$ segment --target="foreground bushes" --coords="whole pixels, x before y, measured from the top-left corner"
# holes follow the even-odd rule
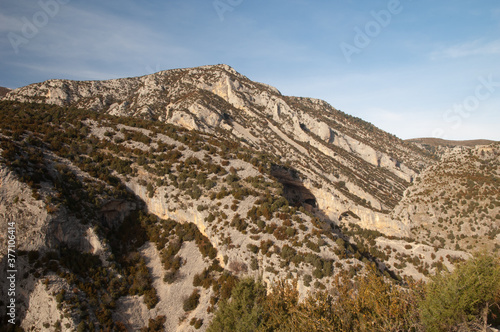
[[[426,287],[426,296],[421,305],[422,320],[429,331],[441,331],[448,330],[455,326],[460,327],[464,330],[481,330],[485,331],[488,324],[488,315],[491,321],[499,312],[500,298],[500,267],[498,259],[483,253],[478,255],[473,259],[466,261],[451,273],[437,274]],[[497,318],[496,325],[500,323]]]
[[[241,280],[233,289],[230,300],[221,302],[208,331],[461,331],[486,331],[487,324],[498,324],[493,313],[498,311],[500,300],[500,265],[498,259],[484,254],[479,254],[456,268],[454,272],[437,275],[428,284],[409,282],[402,286],[386,280],[371,268],[366,274],[353,280],[345,273],[338,273],[329,292],[318,292],[301,301],[295,284],[280,282],[273,286],[272,291],[266,295],[264,283],[250,279]]]

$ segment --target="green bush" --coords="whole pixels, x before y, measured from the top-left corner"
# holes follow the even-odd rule
[[[258,253],[259,249],[259,247],[253,244],[247,244],[247,249],[251,252],[255,254]]]
[[[234,288],[231,293],[231,300],[220,303],[219,308],[210,325],[207,330],[210,332],[232,332],[234,331],[245,332],[257,331],[263,322],[261,318],[263,311],[261,305],[265,299],[266,293],[266,286],[262,283],[248,278],[240,281]]]
[[[309,287],[312,280],[312,276],[308,274],[306,274],[305,276],[304,274],[303,281],[305,286]]]
[[[157,332],[164,331],[164,325],[166,321],[166,317],[162,315],[158,316],[154,319],[150,318],[147,327],[144,327],[139,331],[144,332]]]
[[[194,289],[192,293],[189,297],[184,300],[183,305],[183,310],[187,312],[190,311],[194,310],[198,306],[200,297],[200,294],[198,289]]]
[[[420,305],[423,323],[429,331],[449,331],[460,324],[464,324],[476,320],[481,320],[483,327],[487,325],[489,311],[500,298],[500,264],[498,258],[482,253],[456,267],[454,271],[450,273],[443,272],[433,277],[426,287],[426,298]]]

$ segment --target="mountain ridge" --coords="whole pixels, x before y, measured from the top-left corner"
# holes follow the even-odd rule
[[[45,102],[63,106],[76,106],[114,115],[131,116],[175,124],[190,130],[213,133],[227,139],[236,140],[280,157],[295,160],[299,171],[309,179],[308,189],[314,191],[319,200],[318,206],[334,219],[350,209],[357,215],[365,215],[370,221],[365,227],[383,227],[379,223],[392,224],[385,217],[398,201],[393,199],[396,193],[402,194],[404,189],[420,170],[433,161],[432,155],[387,133],[359,119],[340,112],[324,101],[308,98],[283,96],[277,89],[261,83],[255,83],[225,64],[163,71],[154,74],[131,78],[102,81],[86,81],[50,80],[14,90],[4,99],[31,102]],[[346,206],[331,203],[326,197],[331,195],[318,188],[326,181],[327,187],[337,186],[338,201],[356,201]],[[393,178],[389,183],[381,178]],[[395,228],[394,232],[408,232]],[[381,186],[378,182],[385,182],[387,186]],[[292,155],[286,151],[295,151]]]
[[[423,138],[419,138],[407,139],[406,141],[418,143],[425,144],[433,146],[447,146],[451,147],[458,146],[468,146],[485,145],[489,145],[498,142],[493,140],[485,139],[460,140],[448,140],[439,138],[425,137]]]

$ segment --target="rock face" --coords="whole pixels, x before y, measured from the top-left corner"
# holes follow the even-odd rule
[[[28,274],[33,267],[25,255],[21,256],[21,252],[36,252],[38,256],[51,251],[58,250],[62,247],[71,249],[80,252],[98,255],[105,266],[110,255],[109,248],[97,234],[90,224],[84,224],[64,207],[52,211],[49,205],[34,194],[28,184],[21,182],[16,174],[8,169],[0,158],[0,244],[3,248],[7,248],[8,230],[9,225],[15,225],[15,249],[17,276],[17,303],[26,304],[17,306],[17,316],[22,318],[22,327],[26,329],[37,327],[36,331],[51,331],[56,325],[63,326],[68,329],[75,327],[72,319],[64,316],[62,310],[57,305],[54,295],[63,289],[70,290],[65,280],[55,275],[47,277],[42,285],[42,280]],[[135,203],[131,202],[111,203],[104,205],[105,213],[101,214],[103,219],[111,223],[117,223],[135,207]],[[3,281],[0,285],[0,298],[7,299],[7,286]],[[7,263],[7,250],[0,252],[0,261],[4,267]],[[5,316],[4,306],[1,314]]]
[[[7,248],[7,230],[9,222],[15,222],[19,234],[18,241],[20,250],[37,250],[44,247],[47,241],[47,229],[50,218],[43,203],[34,199],[30,188],[25,184],[19,181],[13,173],[4,165],[0,165],[0,216],[3,221],[0,225],[1,229],[0,241],[3,248]],[[7,252],[1,252],[0,257],[3,259]]]
[[[357,118],[350,117],[321,100],[283,96],[276,88],[250,80],[227,65],[218,65],[193,68],[169,70],[141,77],[100,81],[87,81],[51,80],[14,90],[6,96],[6,100],[32,101],[79,107],[121,116],[131,116],[171,123],[185,128],[218,135],[275,155],[291,164],[311,186],[308,190],[321,187],[324,198],[317,201],[318,208],[336,217],[347,210],[356,209],[359,214],[369,216],[367,222],[362,218],[359,222],[363,227],[376,228],[401,198],[404,191],[422,169],[433,162],[430,155],[413,145],[404,142]],[[402,236],[407,230],[394,231]],[[392,228],[380,227],[381,232]],[[332,200],[327,196],[343,198]]]

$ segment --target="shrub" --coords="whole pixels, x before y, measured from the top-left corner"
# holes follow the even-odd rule
[[[253,244],[247,244],[247,247],[249,251],[255,254],[258,253],[259,249],[259,247]]]
[[[154,308],[159,301],[155,288],[153,288],[146,290],[144,293],[144,301],[148,308],[149,309],[150,309]]]
[[[250,268],[255,271],[256,270],[259,268],[258,260],[254,257],[251,258]]]
[[[148,326],[141,329],[141,332],[157,332],[164,331],[164,325],[166,321],[166,317],[162,315],[158,316],[154,319],[150,318],[148,324]]]
[[[194,324],[194,328],[196,329],[200,329],[203,324],[203,319],[197,319],[195,323]]]
[[[248,226],[248,225],[245,220],[244,220],[237,214],[235,214],[230,225],[232,227],[236,228],[238,231],[243,232]]]
[[[194,289],[192,293],[189,297],[184,300],[183,305],[183,310],[187,312],[193,310],[198,306],[200,297],[199,291],[198,289]]]
[[[206,217],[206,221],[209,223],[213,222],[215,219],[215,215],[212,213],[211,213]]]
[[[260,248],[262,255],[266,255],[271,247],[272,247],[273,243],[273,241],[269,240],[264,241],[263,239],[260,243]]]
[[[263,323],[262,317],[263,313],[262,303],[264,302],[266,294],[266,286],[262,283],[249,278],[239,281],[231,292],[231,301],[223,301],[219,306],[219,308],[207,330],[209,332],[232,331],[247,332],[256,331]]]
[[[430,330],[449,330],[461,323],[479,319],[483,324],[485,331],[487,326],[488,314],[494,303],[500,299],[500,265],[498,259],[483,253],[481,253],[457,267],[453,272],[436,274],[427,285],[425,300],[421,304],[421,310],[423,323]]]
[[[305,276],[304,274],[303,281],[305,286],[309,287],[312,280],[312,276],[308,274],[306,274]]]
[[[285,261],[289,262],[297,253],[295,249],[287,245],[284,245],[281,251],[281,256]]]
[[[167,271],[164,276],[163,281],[169,284],[170,284],[174,283],[177,279],[178,274],[177,271]]]

